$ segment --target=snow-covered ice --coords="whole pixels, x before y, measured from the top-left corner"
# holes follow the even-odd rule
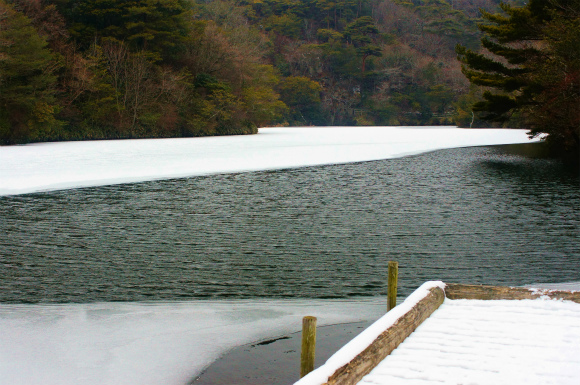
[[[440,149],[472,146],[523,143],[530,141],[525,130],[501,129],[461,129],[453,127],[285,127],[281,128],[262,128],[257,135],[220,137],[62,142],[0,147],[0,195],[12,195],[73,188],[105,185],[212,174],[291,168],[295,167],[387,159],[422,153]]]
[[[526,285],[525,287],[530,289],[543,290],[559,290],[570,291],[575,292],[580,291],[580,281],[576,282],[556,283],[541,283],[530,285]]]
[[[140,303],[105,303],[44,305],[0,304],[0,385],[25,385],[32,384],[55,385],[183,385],[195,378],[205,367],[234,347],[299,331],[303,315],[317,316],[319,325],[325,325],[376,319],[385,311],[385,298],[368,298],[354,300],[265,300],[205,301]]]

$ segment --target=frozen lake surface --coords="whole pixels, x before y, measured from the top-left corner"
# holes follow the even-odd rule
[[[265,339],[288,334],[300,330],[302,317],[306,315],[318,316],[319,326],[379,318],[385,308],[385,300],[377,298],[368,298],[355,301],[335,300],[275,300],[271,299],[140,303],[110,303],[31,305],[14,305],[0,304],[0,385],[40,384],[47,385],[184,385],[195,379],[201,370],[232,348]]]
[[[279,169],[306,166],[364,161],[393,158],[447,148],[529,142],[525,130],[490,129],[460,129],[453,127],[293,127],[289,128],[261,128],[258,135],[220,137],[94,141],[47,143],[18,146],[0,147],[0,196],[81,187],[95,186],[222,173]]]
[[[432,279],[467,283],[524,284],[577,280],[580,274],[578,178],[561,173],[556,163],[507,155],[494,148],[471,148],[440,151],[415,157],[366,163],[347,163],[400,157],[445,148],[528,142],[523,130],[464,130],[453,128],[332,128],[264,128],[259,135],[242,137],[55,143],[0,148],[0,231],[5,235],[0,241],[0,385],[29,383],[58,384],[182,384],[194,378],[205,365],[235,346],[299,330],[302,315],[317,315],[321,324],[377,319],[383,311],[387,259],[399,260],[401,293],[407,295],[424,281]],[[339,163],[347,164],[276,171],[242,172]],[[105,186],[109,184],[146,180],[150,182]],[[156,180],[194,175],[188,179]]]

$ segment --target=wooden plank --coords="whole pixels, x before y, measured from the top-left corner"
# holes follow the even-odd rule
[[[554,299],[559,299],[572,301],[576,303],[580,303],[580,292],[563,291],[542,289],[542,290],[512,287],[476,285],[456,284],[446,284],[445,291],[446,297],[450,299],[466,299],[489,300],[501,300],[499,299],[510,300],[535,299],[545,296]]]
[[[390,327],[382,333],[362,352],[347,364],[336,370],[334,374],[330,376],[325,385],[355,385],[398,346],[402,342],[426,319],[442,304],[445,298],[444,292],[440,287],[436,287],[429,290],[429,294],[415,305],[412,309],[400,318]]]

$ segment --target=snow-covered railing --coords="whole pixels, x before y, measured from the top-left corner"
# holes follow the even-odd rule
[[[438,281],[424,283],[401,304],[391,310],[337,352],[322,366],[307,375],[294,385],[355,384],[389,354],[444,302],[445,295],[444,291],[445,283]]]
[[[457,284],[448,284],[438,281],[431,281],[424,284],[415,291],[400,305],[391,310],[329,358],[324,365],[313,371],[294,384],[297,385],[352,385],[356,384],[401,343],[442,304],[445,299],[509,300],[536,299],[544,299],[565,300],[580,303],[580,291],[570,291],[529,288],[507,287]]]

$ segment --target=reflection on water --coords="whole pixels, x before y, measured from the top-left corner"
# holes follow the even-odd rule
[[[580,276],[580,194],[578,174],[565,171],[557,162],[507,154],[500,146],[447,150],[401,159],[278,171],[209,176],[83,189],[0,198],[0,288],[1,302],[72,302],[157,300],[161,299],[283,297],[338,298],[384,294],[388,259],[399,261],[401,294],[406,295],[426,280],[439,279],[450,282],[521,285],[529,283],[578,280]]]

